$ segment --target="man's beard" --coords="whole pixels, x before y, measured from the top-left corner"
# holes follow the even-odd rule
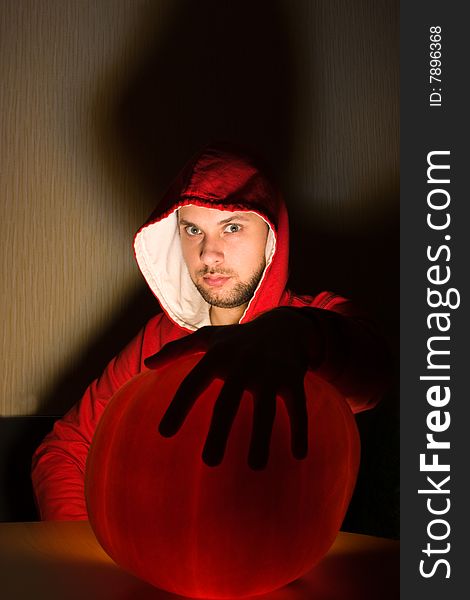
[[[205,301],[212,306],[220,308],[234,308],[240,306],[249,302],[255,291],[263,274],[266,264],[264,259],[257,270],[252,276],[248,282],[238,282],[227,297],[221,298],[217,298],[211,291],[204,288],[194,281],[194,283],[197,289]],[[210,273],[209,269],[198,274],[203,275]],[[220,275],[227,274],[231,274],[217,271]]]

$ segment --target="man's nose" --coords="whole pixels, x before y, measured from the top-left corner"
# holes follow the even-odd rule
[[[208,266],[216,265],[222,263],[224,259],[223,246],[223,241],[215,237],[212,238],[206,237],[202,245],[200,257],[202,262]]]

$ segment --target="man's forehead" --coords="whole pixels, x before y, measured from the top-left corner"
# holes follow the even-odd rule
[[[257,220],[262,218],[254,212],[244,211],[231,211],[193,205],[188,205],[179,208],[177,211],[178,221],[181,222],[183,221],[206,220],[219,224],[223,224],[236,219],[244,221]]]

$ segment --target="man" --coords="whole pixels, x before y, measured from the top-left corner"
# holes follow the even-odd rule
[[[288,224],[285,206],[279,193],[250,158],[223,145],[207,147],[188,163],[145,225],[137,232],[134,245],[137,262],[149,286],[159,301],[163,312],[152,318],[132,342],[112,360],[100,378],[91,384],[80,401],[59,421],[34,454],[32,476],[37,503],[42,519],[87,519],[84,490],[85,463],[95,428],[110,398],[128,380],[146,368],[159,368],[185,354],[202,350],[206,353],[182,384],[159,425],[159,433],[167,437],[176,434],[199,394],[217,376],[226,382],[215,404],[213,416],[206,438],[202,459],[214,467],[223,460],[225,445],[244,390],[249,388],[254,398],[253,423],[248,458],[250,466],[255,469],[263,468],[269,459],[269,445],[278,394],[285,403],[290,418],[292,453],[300,460],[307,454],[307,408],[303,384],[304,375],[309,368],[335,385],[345,396],[354,413],[370,408],[378,401],[386,382],[387,356],[382,341],[350,302],[335,294],[323,291],[314,297],[297,295],[286,289],[288,270]]]

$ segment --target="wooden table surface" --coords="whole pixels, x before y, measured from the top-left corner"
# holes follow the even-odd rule
[[[157,589],[120,569],[103,551],[96,540],[87,521],[76,522],[0,523],[0,599],[5,600],[165,600],[176,600],[180,597]],[[325,558],[311,571],[302,578],[282,589],[256,598],[266,600],[390,600],[399,598],[399,543],[393,540],[340,532],[334,544]]]

